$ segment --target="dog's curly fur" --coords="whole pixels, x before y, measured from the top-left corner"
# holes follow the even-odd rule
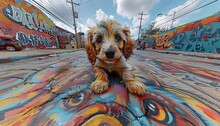
[[[130,35],[130,31],[128,27],[122,27],[119,23],[114,20],[104,20],[106,21],[101,21],[97,26],[93,27],[88,31],[87,40],[85,46],[88,57],[88,58],[94,67],[94,71],[96,78],[96,79],[91,85],[91,90],[96,93],[101,93],[109,89],[109,82],[107,73],[116,72],[120,75],[125,82],[128,89],[131,93],[139,95],[143,95],[145,92],[145,85],[135,79],[135,75],[129,70],[125,62],[130,56],[133,53],[134,43]]]

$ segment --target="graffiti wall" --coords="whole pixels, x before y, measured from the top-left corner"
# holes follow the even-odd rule
[[[178,51],[197,52],[216,53],[220,53],[220,13],[216,13],[216,14],[206,18],[180,26],[170,30],[170,31],[156,35],[154,35],[156,39],[156,49],[167,50]]]
[[[58,42],[56,38],[57,30],[56,32],[55,24],[41,11],[30,4],[22,0],[1,0],[0,3],[0,36],[8,37],[9,38],[19,40],[24,46],[32,48],[54,48],[58,47]]]
[[[58,32],[58,36],[57,36],[60,43],[60,48],[64,49],[65,47],[66,49],[66,46],[68,43],[69,45],[72,39],[73,33],[71,33],[68,31],[60,27],[56,26],[57,32]]]

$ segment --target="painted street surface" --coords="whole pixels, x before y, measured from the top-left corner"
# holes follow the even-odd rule
[[[9,63],[0,64],[0,126],[40,126],[76,126],[80,125],[91,126],[118,126],[122,125],[127,126],[153,126],[157,125],[182,126],[220,126],[220,61],[212,59],[190,57],[179,55],[163,54],[154,52],[142,51],[135,51],[135,53],[128,62],[132,67],[137,78],[147,86],[147,93],[143,96],[132,95],[127,91],[123,81],[115,75],[109,75],[111,85],[109,90],[102,94],[96,94],[92,93],[89,87],[95,78],[90,64],[84,50],[75,52],[58,55],[60,56],[27,59]]]

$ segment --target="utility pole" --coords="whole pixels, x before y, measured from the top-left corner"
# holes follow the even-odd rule
[[[141,26],[143,18],[143,15],[147,15],[143,13],[143,10],[141,14],[140,12],[139,15],[141,15],[141,18],[137,18],[140,19],[140,23],[138,35],[138,42],[139,40],[141,30]]]
[[[80,45],[82,48],[81,36],[81,27],[79,27],[79,31],[80,33],[79,38],[80,40],[79,39]]]
[[[176,11],[173,13],[173,16],[170,28],[171,30],[173,28],[173,24],[175,19]]]
[[[79,7],[79,4],[73,2],[73,0],[69,1],[66,2],[71,3],[73,16],[73,20],[74,24],[73,22],[75,32],[75,36],[76,44],[77,49],[78,49],[78,45],[77,32],[77,28],[75,19],[76,17],[74,9],[74,5],[78,5]]]

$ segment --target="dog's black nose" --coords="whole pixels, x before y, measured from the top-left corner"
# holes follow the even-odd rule
[[[108,59],[110,59],[114,57],[115,53],[115,51],[111,49],[109,49],[105,51],[105,54]]]

